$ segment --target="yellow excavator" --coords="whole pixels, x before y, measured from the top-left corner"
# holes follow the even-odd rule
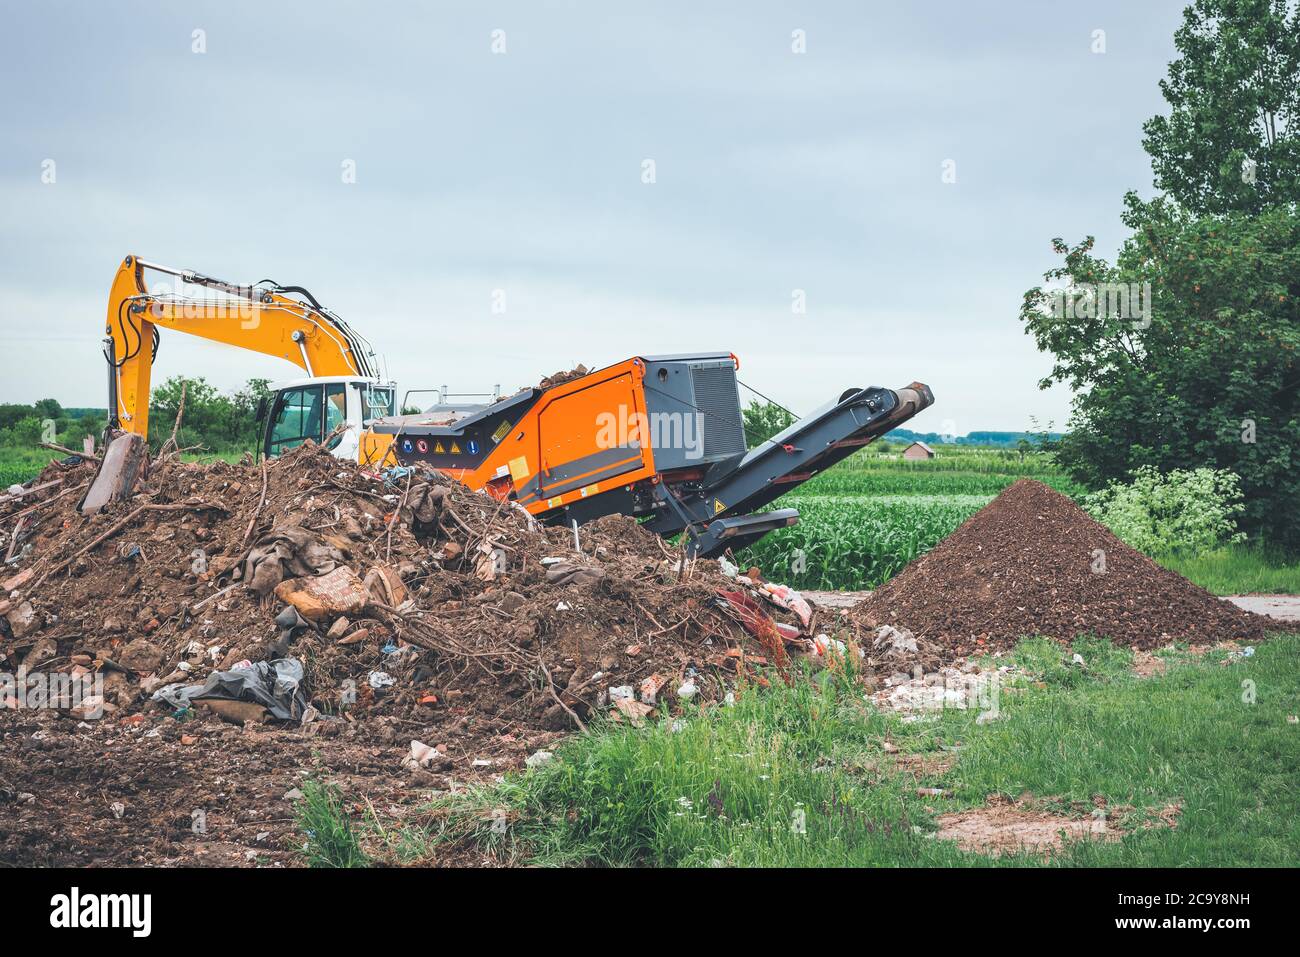
[[[313,383],[347,384],[356,391],[341,399],[331,390],[329,411],[316,407],[316,414],[336,424],[341,411],[351,424],[394,413],[395,387],[378,379],[375,352],[363,338],[301,286],[283,286],[267,280],[254,285],[241,285],[127,256],[120,265],[110,290],[104,351],[109,363],[110,426],[142,436],[148,435],[151,373],[162,329],[173,330],[284,359],[301,367]],[[171,292],[149,292],[144,281],[146,270],[172,276],[184,284],[219,294],[202,299]],[[365,403],[352,406],[354,397]]]
[[[421,465],[444,471],[470,487],[518,504],[547,524],[576,525],[611,513],[629,514],[660,535],[687,534],[689,551],[706,557],[751,543],[769,531],[798,522],[796,509],[761,510],[788,491],[873,441],[934,403],[929,387],[915,382],[901,389],[851,388],[769,439],[748,447],[739,396],[738,358],[728,351],[639,356],[480,404],[441,401],[418,414],[396,415],[396,384],[381,379],[371,346],[305,288],[264,281],[247,286],[126,256],[119,268],[109,298],[104,349],[109,371],[109,419],[102,467],[80,507],[89,514],[130,493],[146,453],[151,373],[161,329],[174,330],[282,358],[302,368],[308,376],[280,386],[257,417],[264,425],[259,451],[270,457],[309,440],[327,444],[333,453],[375,470]],[[148,291],[144,272],[159,272],[214,294],[206,299]]]

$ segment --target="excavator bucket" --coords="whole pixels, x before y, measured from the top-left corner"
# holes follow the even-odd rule
[[[129,498],[145,459],[146,448],[143,437],[134,433],[120,433],[106,445],[100,466],[85,496],[78,507],[81,513],[87,515],[96,514],[112,502]]]
[[[662,536],[686,533],[689,552],[710,557],[752,543],[772,530],[796,523],[799,513],[791,508],[762,511],[779,497],[932,405],[930,388],[917,382],[896,391],[877,387],[850,389],[766,442],[747,449],[736,377],[736,358],[728,352],[639,357],[542,389],[527,389],[489,405],[446,408],[376,422],[369,443],[402,465],[427,464],[502,499],[515,501],[543,522],[570,526],[611,514],[629,514]]]

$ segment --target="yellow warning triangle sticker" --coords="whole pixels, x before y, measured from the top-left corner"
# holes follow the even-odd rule
[[[714,515],[718,514],[725,510],[726,506],[720,500],[715,498],[714,503]]]
[[[441,442],[436,442],[434,449],[435,454],[444,454],[445,450]]]
[[[450,449],[450,454],[457,455],[455,454],[460,454],[460,449],[457,443],[452,442]]]

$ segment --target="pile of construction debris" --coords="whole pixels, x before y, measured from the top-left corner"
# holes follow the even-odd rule
[[[214,711],[227,719],[338,722],[385,714],[424,721],[448,709],[557,730],[580,727],[600,712],[638,722],[655,711],[722,699],[737,682],[764,682],[765,665],[787,668],[791,654],[818,658],[834,638],[819,635],[812,610],[796,593],[710,561],[691,561],[629,518],[609,517],[574,530],[541,526],[519,506],[468,489],[439,473],[406,469],[367,473],[310,443],[266,464],[185,464],[172,455],[149,465],[130,498],[88,518],[76,510],[95,465],[72,458],[52,465],[28,487],[0,502],[0,543],[13,558],[0,585],[0,672],[49,672],[101,678],[104,713]]]

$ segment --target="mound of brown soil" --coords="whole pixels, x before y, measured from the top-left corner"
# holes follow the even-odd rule
[[[952,535],[862,602],[853,616],[867,626],[888,624],[913,631],[917,638],[940,642],[957,655],[1011,647],[1024,636],[1040,635],[1066,640],[1090,634],[1141,650],[1166,645],[1173,641],[1206,642],[1261,639],[1269,622],[1264,618],[1238,609],[1132,549],[1066,497],[1037,481],[1019,480],[964,523]]]

